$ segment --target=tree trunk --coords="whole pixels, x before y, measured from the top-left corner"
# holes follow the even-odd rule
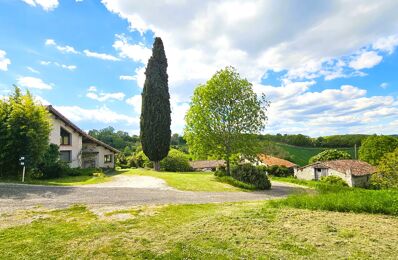
[[[153,162],[154,168],[155,171],[160,171],[160,161],[155,161]]]
[[[230,176],[231,175],[230,170],[230,161],[229,156],[226,161],[226,172],[227,176]]]

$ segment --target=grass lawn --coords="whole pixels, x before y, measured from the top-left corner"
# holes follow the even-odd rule
[[[152,170],[144,169],[132,169],[123,173],[127,175],[133,175],[150,176],[160,178],[166,181],[168,185],[179,190],[192,191],[211,191],[215,192],[230,191],[247,191],[247,190],[229,185],[229,184],[217,181],[217,180],[213,173],[191,172],[183,173],[177,172],[157,172]]]
[[[0,259],[53,259],[57,258],[68,259],[132,259],[242,259],[264,258],[281,259],[334,259],[339,258],[350,259],[361,258],[394,259],[398,253],[398,218],[392,216],[316,211],[288,208],[270,208],[267,202],[247,202],[241,203],[190,205],[145,206],[111,212],[89,211],[83,206],[75,206],[68,209],[52,211],[40,208],[32,210],[0,215]]]
[[[292,161],[300,166],[304,166],[307,165],[310,158],[325,150],[330,149],[335,149],[345,151],[351,155],[353,159],[354,157],[354,148],[320,148],[304,147],[294,146],[286,144],[281,143],[277,143],[277,145],[286,151],[291,155],[292,159]]]

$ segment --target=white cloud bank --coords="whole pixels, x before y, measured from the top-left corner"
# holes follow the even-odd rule
[[[17,85],[23,87],[35,89],[46,90],[50,90],[52,89],[52,85],[44,82],[42,79],[34,77],[19,77],[17,80]]]
[[[114,56],[109,54],[93,52],[89,50],[83,50],[84,54],[88,57],[91,57],[104,60],[115,61],[119,61],[120,59]]]
[[[8,67],[11,63],[11,60],[10,59],[6,57],[6,52],[2,50],[0,50],[0,70],[5,71],[9,70],[8,69]]]
[[[352,86],[342,86],[317,92],[310,92],[320,77],[326,80],[367,75],[360,70],[371,68],[382,62],[384,56],[393,53],[398,43],[397,31],[398,27],[398,2],[394,0],[378,1],[362,1],[358,0],[344,1],[264,1],[258,0],[236,1],[177,1],[101,0],[107,9],[128,21],[132,30],[138,30],[143,36],[146,31],[152,31],[163,39],[169,66],[168,69],[170,90],[175,102],[187,102],[192,94],[194,86],[207,80],[218,70],[228,65],[236,67],[241,74],[272,98],[269,131],[310,133],[316,136],[323,133],[344,132],[359,129],[363,132],[382,124],[382,120],[396,116],[397,102],[393,97],[368,96],[365,90]],[[117,35],[113,46],[120,56],[144,63],[147,56],[146,48],[143,44],[131,43],[122,35]],[[262,80],[271,71],[283,73],[281,86],[265,86],[261,84]],[[141,87],[145,79],[143,66],[136,70],[135,78]],[[392,113],[387,116],[376,117],[374,111],[385,109]],[[369,128],[363,129],[365,123]]]
[[[78,54],[80,53],[73,47],[68,45],[61,46],[63,45],[59,45],[54,41],[56,40],[50,39],[46,39],[45,44],[47,46],[53,46],[58,50],[63,53],[67,53]]]

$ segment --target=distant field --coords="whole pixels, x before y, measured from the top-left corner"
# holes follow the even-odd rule
[[[335,148],[315,148],[301,147],[278,143],[277,145],[286,151],[291,155],[291,161],[301,166],[307,165],[310,158],[315,155],[325,150],[329,149],[333,149]],[[345,151],[348,152],[354,159],[354,148],[337,148],[335,149]]]

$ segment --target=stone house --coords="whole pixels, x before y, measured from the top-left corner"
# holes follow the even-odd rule
[[[59,146],[61,160],[68,162],[71,168],[75,168],[79,167],[84,168],[115,168],[115,155],[120,151],[92,137],[83,131],[50,105],[46,109],[50,112],[51,118],[52,128],[49,139],[50,139],[50,143],[55,144]]]
[[[326,176],[336,176],[341,178],[347,182],[349,186],[354,187],[365,187],[369,184],[369,180],[372,174],[376,172],[376,168],[373,166],[365,162],[357,160],[335,160],[331,161],[319,162],[312,164],[299,168],[295,171],[295,175],[298,179],[311,180],[320,180],[321,177]]]

